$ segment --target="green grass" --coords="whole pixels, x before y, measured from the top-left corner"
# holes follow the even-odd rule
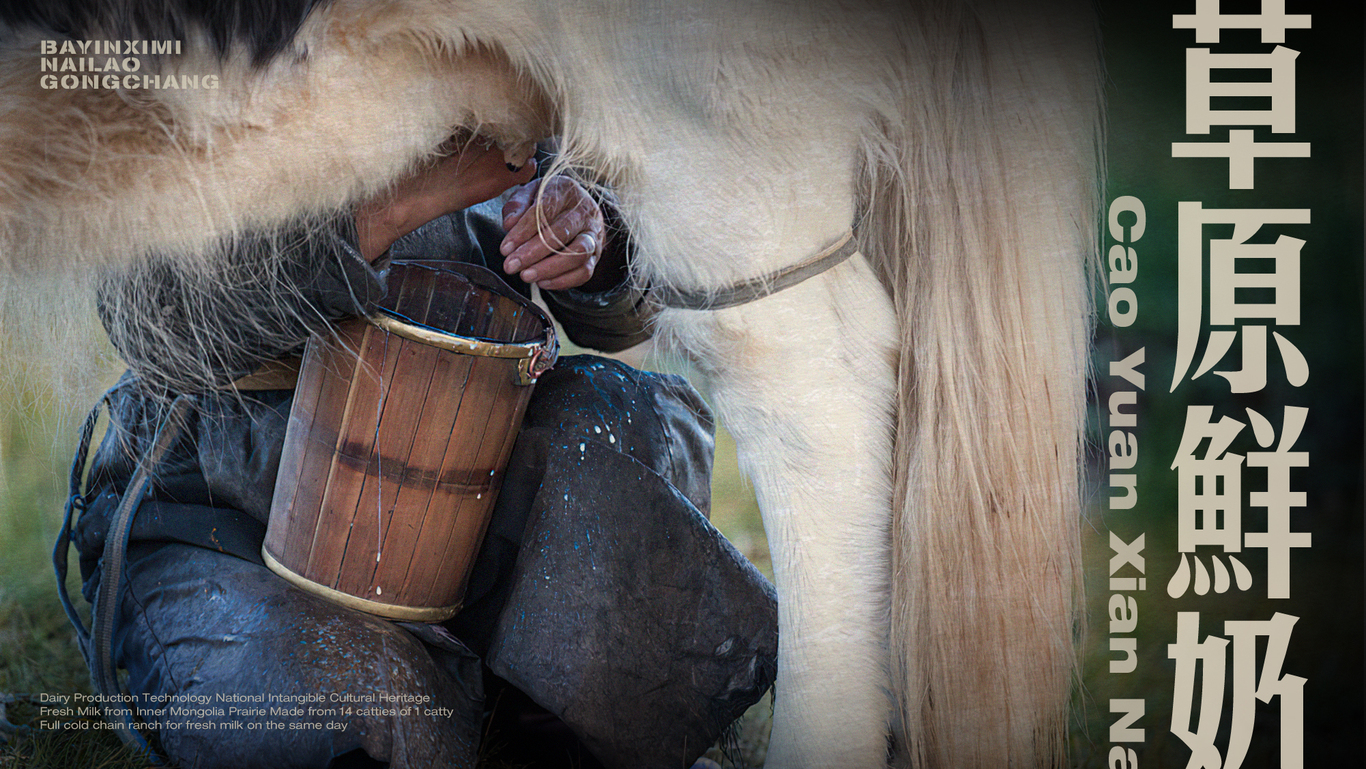
[[[16,725],[35,724],[41,719],[37,699],[42,694],[90,692],[89,678],[66,617],[58,604],[50,555],[66,495],[65,484],[81,407],[74,398],[63,400],[54,392],[10,376],[0,388],[0,694],[5,720]],[[141,769],[150,765],[123,746],[111,732],[82,728],[80,719],[72,719],[67,730],[0,734],[0,767],[42,769],[98,768],[103,769]],[[69,587],[75,594],[79,590],[78,567],[72,559]]]

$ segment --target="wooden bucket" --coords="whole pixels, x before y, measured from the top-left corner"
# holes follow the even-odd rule
[[[393,262],[381,311],[340,324],[335,339],[313,338],[307,346],[289,420],[262,556],[268,568],[302,589],[341,604],[388,618],[434,622],[449,618],[458,611],[535,379],[553,364],[558,347],[550,318],[488,271],[462,262]]]

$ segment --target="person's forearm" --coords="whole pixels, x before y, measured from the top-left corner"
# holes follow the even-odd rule
[[[505,164],[502,152],[492,145],[485,146],[467,140],[463,143],[448,142],[447,153],[397,182],[391,189],[365,202],[355,211],[355,226],[359,251],[366,260],[372,262],[381,256],[396,241],[426,223],[445,215],[461,211],[498,196],[510,187],[529,181],[537,169],[534,161],[514,170]]]

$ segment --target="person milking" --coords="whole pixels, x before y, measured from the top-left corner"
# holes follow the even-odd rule
[[[99,314],[129,370],[106,397],[111,424],[95,453],[70,536],[78,548],[86,601],[98,602],[110,523],[176,399],[192,404],[156,460],[136,509],[110,615],[110,665],[126,670],[126,688],[157,749],[179,767],[473,767],[490,719],[512,765],[687,768],[772,683],[776,662],[776,606],[770,585],[702,519],[709,506],[713,422],[705,403],[684,381],[593,356],[563,357],[535,386],[460,613],[442,624],[388,621],[340,606],[293,587],[264,566],[260,554],[293,393],[287,360],[334,321],[366,313],[385,296],[384,266],[395,259],[455,259],[492,268],[525,297],[534,284],[571,339],[585,347],[615,352],[648,338],[649,305],[627,279],[631,244],[610,207],[568,177],[535,178],[537,163],[512,169],[496,148],[465,140],[348,214],[226,240],[208,267],[157,257],[100,278]],[[204,700],[225,711],[218,717],[164,706]],[[292,715],[269,715],[283,704]]]

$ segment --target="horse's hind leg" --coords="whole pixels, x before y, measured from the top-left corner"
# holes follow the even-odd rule
[[[707,376],[723,422],[737,438],[742,468],[753,481],[763,515],[779,595],[780,645],[773,732],[767,766],[857,769],[884,766],[890,705],[888,672],[889,512],[895,325],[888,297],[861,255],[826,273],[754,303],[718,311],[666,310],[660,317],[661,335],[682,345]],[[750,262],[751,275],[765,271],[779,252],[791,263],[806,257],[848,227],[853,206],[829,199],[829,178],[838,178],[839,168],[803,169],[792,183],[811,185],[783,200],[754,205],[757,192],[719,167],[710,175],[702,152],[679,152],[689,162],[661,176],[672,184],[658,196],[634,196],[647,258],[692,259],[708,254],[741,261],[767,254],[770,264]],[[667,234],[656,231],[652,222],[669,222]]]
[[[887,458],[889,454],[890,353],[881,322],[887,314],[878,301],[880,289],[862,259],[838,267],[836,273],[743,308],[675,322],[689,334],[705,334],[720,341],[716,349],[703,352],[700,364],[709,371],[722,420],[737,438],[743,470],[753,479],[767,534],[779,596],[780,644],[774,727],[768,767],[870,767],[884,764],[888,712],[887,632],[889,558]]]

